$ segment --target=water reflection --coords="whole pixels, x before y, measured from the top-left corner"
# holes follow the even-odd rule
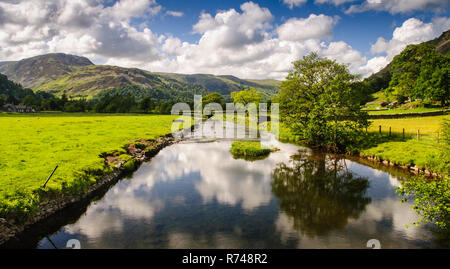
[[[356,177],[347,169],[345,161],[333,156],[319,153],[311,154],[303,154],[305,153],[292,156],[290,165],[281,162],[275,169],[273,173],[272,192],[278,197],[281,209],[292,221],[294,229],[310,236],[327,234],[331,230],[344,228],[347,224],[350,218],[357,219],[371,201],[370,197],[365,196],[366,191],[369,186],[368,178]]]
[[[231,141],[207,143],[186,143],[174,145],[163,150],[149,163],[144,164],[129,180],[123,180],[110,189],[102,199],[91,204],[79,219],[62,227],[48,236],[57,247],[64,247],[68,239],[79,239],[83,248],[365,248],[366,241],[377,237],[385,248],[392,247],[406,248],[432,246],[434,236],[424,227],[405,228],[404,224],[417,217],[411,209],[411,204],[400,204],[394,188],[399,182],[387,173],[351,161],[337,159],[289,144],[276,144],[280,151],[272,153],[267,159],[251,162],[233,159],[229,151]],[[40,248],[54,248],[45,236],[38,239]]]

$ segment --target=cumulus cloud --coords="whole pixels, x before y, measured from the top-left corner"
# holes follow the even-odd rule
[[[137,26],[132,24],[133,18],[144,19],[158,14],[176,16],[183,14],[175,11],[167,11],[154,0],[121,0],[110,6],[105,6],[99,0],[56,0],[51,2],[43,0],[0,2],[0,60],[15,60],[51,52],[62,52],[86,56],[96,63],[140,68],[152,71],[186,73],[208,73],[222,75],[233,75],[244,78],[269,78],[284,79],[292,66],[292,62],[311,52],[348,64],[351,71],[365,75],[378,71],[407,45],[422,42],[438,36],[441,32],[450,28],[449,18],[436,18],[428,24],[416,19],[407,20],[402,26],[395,29],[392,40],[380,39],[371,47],[374,58],[368,59],[344,41],[330,41],[339,18],[316,13],[305,17],[292,18],[279,25],[274,25],[273,21],[274,17],[270,10],[252,2],[243,3],[239,9],[220,10],[214,14],[202,13],[191,30],[200,36],[197,42],[184,42],[179,38],[170,34],[162,35],[157,34],[144,24]],[[316,0],[316,3],[344,4],[347,0]],[[306,1],[291,1],[292,6]]]
[[[27,0],[19,2],[0,2],[0,7],[2,14],[0,37],[0,58],[7,60],[16,60],[22,58],[50,52],[63,52],[77,54],[95,54],[97,58],[106,59],[110,57],[151,60],[158,59],[157,37],[150,29],[146,28],[140,31],[130,25],[131,18],[156,15],[162,8],[153,0],[121,0],[109,7],[105,7],[97,0],[85,0],[69,1],[59,0],[51,1],[39,0],[33,1]]]
[[[345,3],[351,2],[355,2],[357,0],[315,0],[315,3],[318,4],[322,4],[326,3],[333,4],[337,6]]]
[[[181,17],[185,14],[183,12],[175,11],[168,10],[167,12],[166,10],[166,14],[170,16],[177,17]]]
[[[302,41],[310,39],[316,39],[331,38],[333,31],[333,27],[336,22],[336,20],[328,16],[322,14],[320,15],[311,14],[308,18],[294,18],[290,19],[282,25],[277,29],[278,35],[281,40],[296,41]]]
[[[265,36],[265,30],[271,27],[269,23],[273,18],[271,12],[266,8],[261,8],[256,4],[252,2],[248,2],[241,5],[242,14],[233,9],[223,12],[218,12],[214,18],[209,14],[205,13],[200,16],[200,20],[194,27],[194,33],[204,34],[203,35],[199,42],[202,45],[227,48],[234,48],[246,45],[257,43],[263,40]]]
[[[426,11],[438,11],[448,9],[450,6],[450,2],[447,0],[366,0],[363,4],[353,5],[345,12],[348,13],[357,13],[364,12],[370,10],[387,11],[393,14],[410,12],[419,10]]]
[[[283,0],[283,3],[286,5],[291,9],[295,8],[294,7],[294,6],[298,7],[305,3],[306,2],[308,1],[306,0]]]
[[[240,11],[234,9],[219,11],[214,15],[207,13],[201,14],[198,21],[193,27],[194,32],[201,35],[198,43],[181,42],[178,38],[168,37],[163,43],[162,50],[170,57],[147,64],[145,69],[183,73],[198,73],[229,74],[246,78],[272,78],[283,79],[292,66],[292,62],[313,51],[327,57],[341,61],[353,61],[348,62],[352,71],[359,72],[358,65],[365,64],[366,60],[360,53],[344,42],[327,42],[332,35],[334,25],[338,22],[338,18],[334,18],[321,14],[317,15],[313,14],[305,18],[293,18],[274,28],[272,24],[273,16],[269,10],[251,2],[242,4]]]

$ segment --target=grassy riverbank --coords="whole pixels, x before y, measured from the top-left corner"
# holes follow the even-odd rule
[[[266,148],[262,147],[261,142],[257,141],[235,141],[234,143],[233,141],[230,151],[234,158],[242,158],[251,160],[252,159],[257,159],[262,158],[267,156],[272,152],[278,150],[274,148]]]
[[[424,168],[437,173],[447,176],[449,175],[450,165],[448,157],[443,156],[442,146],[444,142],[444,134],[442,128],[442,123],[444,119],[450,120],[450,115],[438,116],[417,118],[371,120],[371,125],[368,129],[368,133],[363,137],[361,142],[355,150],[362,156],[373,156],[379,159],[388,160],[399,165],[405,166],[416,165],[420,168]],[[280,122],[280,139],[287,142],[302,142],[301,136],[294,133],[286,126]],[[382,133],[379,135],[379,126],[382,126]],[[405,137],[403,140],[403,129],[405,129]],[[417,130],[419,130],[419,141],[417,138]],[[270,123],[262,123],[265,125],[270,127]],[[389,135],[389,128],[391,128],[391,135]]]
[[[374,156],[380,159],[388,160],[399,165],[416,165],[420,168],[423,168],[448,176],[450,168],[450,161],[442,150],[445,136],[444,132],[442,128],[442,124],[445,119],[450,120],[450,115],[440,116],[417,118],[393,119],[373,120],[368,134],[377,138],[370,142],[360,150],[362,156]],[[379,134],[379,126],[382,126],[382,135]],[[403,140],[403,129],[405,129],[405,137]],[[391,136],[389,136],[389,128],[391,128]],[[419,130],[419,138],[417,138],[417,130]]]
[[[4,217],[10,214],[18,214],[30,212],[39,202],[40,198],[46,194],[64,191],[73,192],[81,192],[82,188],[94,183],[98,176],[110,168],[105,167],[104,160],[99,154],[117,151],[123,151],[125,145],[136,139],[153,139],[167,134],[171,132],[172,121],[177,117],[173,116],[122,114],[78,114],[56,113],[22,114],[9,114],[1,113],[0,118],[0,146],[2,150],[0,157],[0,217]],[[59,166],[45,189],[40,188],[57,164]]]

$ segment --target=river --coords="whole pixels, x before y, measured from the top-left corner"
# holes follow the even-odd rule
[[[412,203],[400,203],[401,198],[394,192],[402,179],[399,173],[392,174],[334,155],[316,152],[304,147],[278,142],[279,151],[271,153],[269,157],[263,160],[249,161],[233,158],[229,151],[232,140],[187,140],[164,149],[148,163],[144,163],[132,176],[117,183],[99,199],[88,204],[69,219],[57,222],[49,231],[24,240],[18,245],[36,248],[65,248],[69,239],[79,240],[81,248],[295,248],[367,248],[367,241],[377,239],[382,248],[443,248],[441,237],[431,225],[405,226],[419,218],[412,209]]]

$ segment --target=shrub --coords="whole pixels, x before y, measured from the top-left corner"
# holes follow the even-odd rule
[[[230,151],[236,159],[237,158],[251,159],[254,158],[265,157],[269,155],[274,149],[267,148],[263,148],[261,147],[261,143],[256,141],[235,141],[232,145]]]

